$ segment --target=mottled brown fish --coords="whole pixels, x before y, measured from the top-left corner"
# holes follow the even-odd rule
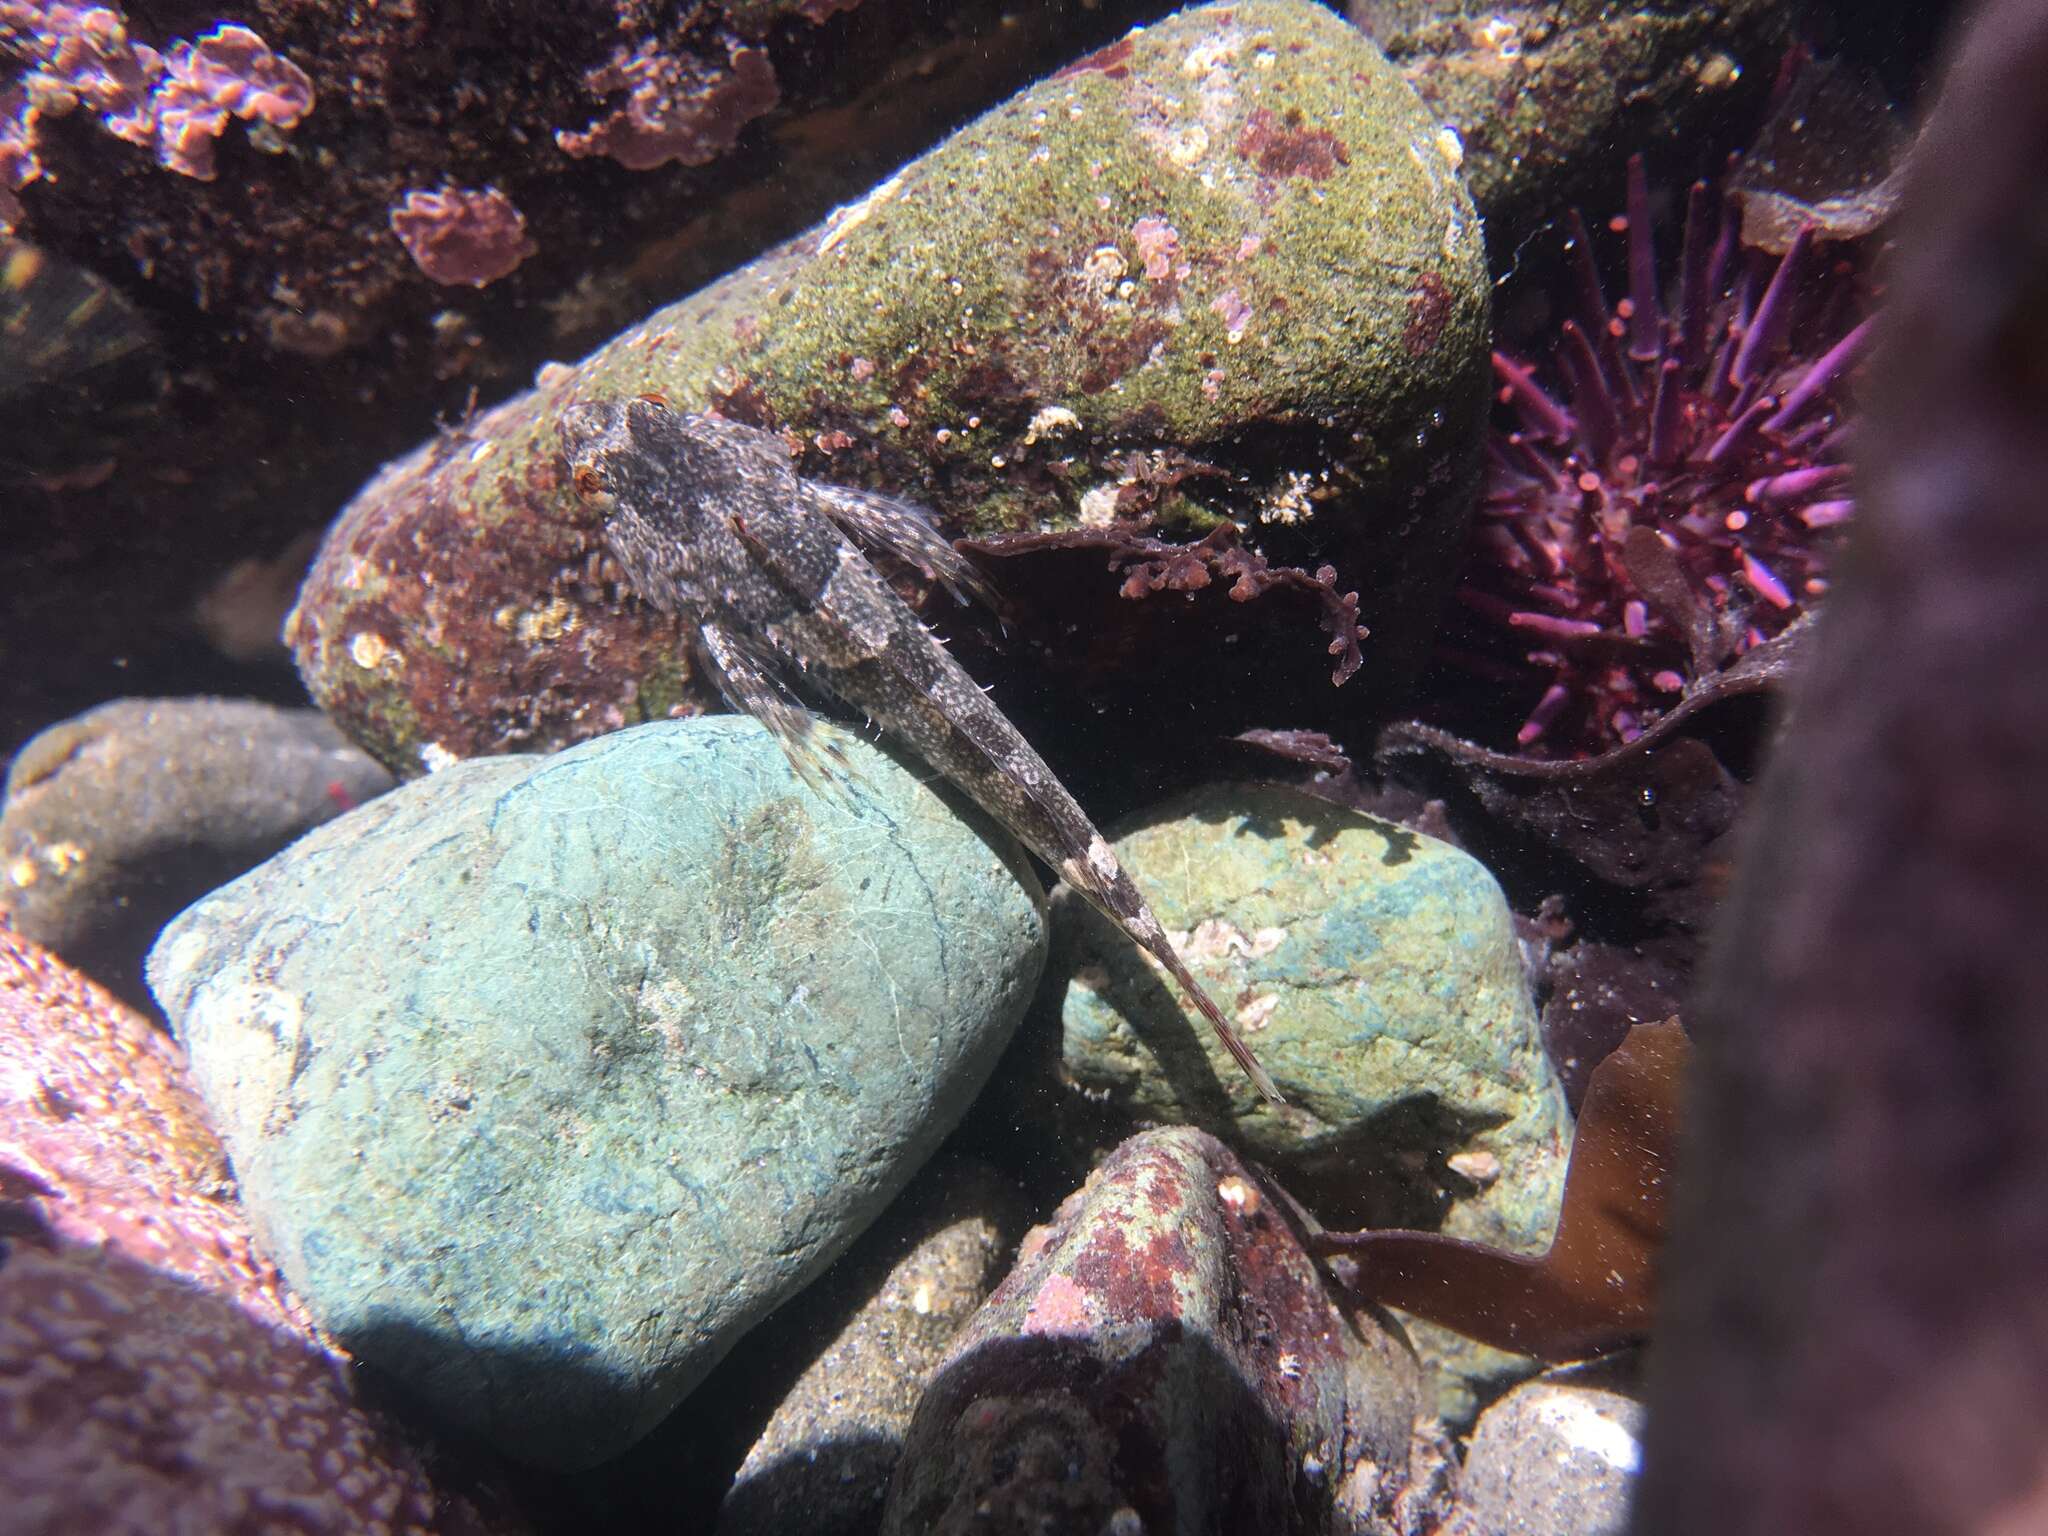
[[[1252,1052],[1191,975],[1101,834],[1031,746],[866,560],[856,543],[890,551],[961,597],[982,590],[978,574],[915,506],[884,496],[800,477],[783,442],[772,434],[715,417],[677,412],[652,397],[571,407],[560,420],[560,435],[579,494],[603,516],[606,544],[639,597],[680,617],[695,635],[707,670],[729,705],[766,725],[807,780],[821,777],[807,712],[789,684],[797,673],[892,733],[966,792],[1167,969],[1207,1019],[1223,1046],[1268,1100],[1284,1102]]]

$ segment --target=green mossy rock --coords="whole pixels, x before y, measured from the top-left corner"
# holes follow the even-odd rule
[[[386,468],[343,514],[310,574],[287,633],[314,698],[376,755],[404,774],[451,758],[564,744],[699,697],[672,626],[601,579],[599,530],[567,484],[555,424],[568,404],[647,392],[785,432],[805,474],[892,491],[930,506],[950,534],[1067,527],[1110,517],[1123,491],[1141,496],[1170,530],[1235,518],[1280,563],[1333,561],[1371,628],[1363,687],[1394,679],[1413,661],[1459,549],[1476,482],[1487,399],[1488,279],[1478,218],[1454,171],[1455,145],[1373,45],[1324,7],[1299,0],[1194,7],[1080,60],[962,130],[820,226],[695,295],[653,314],[577,365],[544,368],[538,386]],[[1303,667],[1328,666],[1320,641],[1304,636]]]
[[[1262,1101],[1150,962],[1093,911],[1075,902],[1065,912],[1054,975],[1064,976],[1065,1066],[1083,1088],[1107,1095],[1143,1120],[1202,1124],[1278,1166],[1302,1169],[1333,1204],[1333,1226],[1349,1211],[1380,1224],[1433,1225],[1428,1208],[1456,1190],[1446,1230],[1517,1250],[1542,1250],[1555,1219],[1571,1128],[1561,1089],[1542,1047],[1505,900],[1489,872],[1469,855],[1429,837],[1285,788],[1218,786],[1172,801],[1112,839],[1117,852],[1203,983],[1226,1007],[1290,1102],[1283,1110]],[[1393,1177],[1396,1146],[1425,1153],[1433,1169],[1416,1169],[1405,1193],[1330,1189],[1340,1166]],[[1445,1170],[1443,1158],[1461,1153],[1491,1156],[1499,1171],[1482,1181]]]

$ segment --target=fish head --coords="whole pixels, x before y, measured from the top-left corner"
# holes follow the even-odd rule
[[[650,466],[674,462],[676,440],[682,436],[683,417],[656,397],[643,396],[620,400],[586,401],[570,406],[559,417],[557,431],[576,491],[587,503],[608,516],[621,497],[630,496]]]
[[[556,425],[576,492],[609,522],[624,512],[648,516],[653,508],[666,507],[671,518],[692,521],[705,507],[742,504],[763,498],[785,505],[804,495],[786,442],[771,432],[716,416],[675,410],[661,395],[651,393],[620,399],[579,402],[562,410]]]

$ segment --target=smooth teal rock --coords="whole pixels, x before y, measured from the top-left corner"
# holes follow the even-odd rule
[[[1199,1123],[1289,1170],[1329,1204],[1328,1224],[1436,1225],[1429,1212],[1449,1207],[1444,1230],[1513,1249],[1541,1251],[1555,1222],[1571,1128],[1561,1089],[1542,1046],[1505,899],[1484,866],[1443,842],[1288,789],[1225,786],[1205,789],[1170,803],[1120,832],[1113,845],[1197,975],[1224,1006],[1291,1102],[1284,1111],[1263,1103],[1147,960],[1080,904],[1064,929],[1057,974],[1068,977],[1063,1012],[1065,1065],[1076,1081],[1150,1121]]]
[[[551,756],[461,762],[327,825],[178,917],[153,950],[149,973],[229,1149],[254,1226],[321,1324],[447,1419],[515,1456],[561,1467],[588,1465],[617,1453],[656,1423],[746,1330],[823,1268],[887,1203],[968,1106],[1009,1037],[1041,972],[1045,943],[1041,893],[1014,845],[857,735],[820,725],[860,777],[823,798],[795,779],[774,741],[753,721],[721,717],[645,725]]]

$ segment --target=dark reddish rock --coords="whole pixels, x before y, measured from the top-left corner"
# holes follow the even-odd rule
[[[158,307],[195,303],[219,324],[261,336],[279,311],[332,314],[353,345],[378,349],[426,318],[431,297],[383,226],[411,189],[447,184],[502,186],[513,200],[544,209],[545,244],[560,242],[554,277],[574,281],[589,229],[618,226],[619,182],[589,174],[576,157],[602,155],[640,172],[677,160],[698,167],[729,154],[748,125],[779,103],[778,69],[795,67],[803,106],[848,88],[812,79],[805,57],[829,11],[788,3],[696,7],[681,26],[668,25],[641,6],[585,0],[509,34],[495,21],[488,49],[474,19],[396,9],[251,0],[237,16],[193,37],[143,7],[11,1],[2,9],[22,65],[0,77],[0,222],[153,294]]]
[[[2048,1425],[2048,978],[2048,738],[2047,521],[2048,393],[2048,11],[2033,0],[1980,5],[1954,51],[1909,164],[1857,442],[1860,514],[1774,758],[1760,781],[1696,1021],[1699,1050],[1690,1171],[1679,1191],[1650,1396],[1637,1529],[1669,1536],[1855,1531],[1870,1536],[1986,1536],[2048,1525],[2043,1446]]]
[[[170,386],[142,412],[68,365],[46,382],[47,330],[6,331],[28,354],[0,380],[0,499],[11,511],[0,567],[0,650],[37,664],[0,667],[0,756],[44,723],[118,694],[209,691],[295,698],[290,676],[210,654],[192,622],[192,602],[238,560],[269,556],[322,525],[383,461],[528,380],[546,359],[578,356],[612,331],[814,221],[1038,73],[1156,13],[1156,0],[1051,0],[1025,7],[975,0],[934,8],[898,0],[753,0],[662,9],[619,0],[574,0],[554,9],[247,0],[220,9],[11,0],[13,47],[0,42],[0,120],[12,115],[11,86],[42,52],[24,33],[60,15],[121,17],[129,44],[164,52],[242,27],[310,80],[312,106],[290,126],[230,114],[212,148],[218,176],[202,182],[161,165],[151,146],[114,137],[91,106],[38,118],[35,154],[46,175],[20,189],[21,233],[58,263],[86,269],[149,317],[149,360]],[[587,75],[651,42],[677,63],[729,68],[733,38],[772,67],[779,104],[757,118],[719,109],[695,122],[726,148],[708,163],[631,171],[607,156],[573,158],[556,141],[627,105],[630,92],[593,89]],[[389,217],[414,190],[494,187],[523,213],[535,254],[487,287],[434,282],[393,235]],[[9,312],[15,264],[0,269],[0,314]],[[0,187],[17,166],[0,127]],[[27,374],[33,403],[12,398]]]
[[[684,301],[656,311],[576,366],[544,369],[536,387],[387,467],[342,514],[309,577],[289,637],[314,698],[367,748],[402,772],[449,757],[550,748],[699,699],[666,621],[622,598],[593,523],[567,485],[555,426],[567,405],[646,392],[782,432],[806,475],[904,494],[932,509],[948,533],[1039,533],[1145,517],[1181,535],[1231,521],[1279,567],[1333,568],[1337,592],[1357,586],[1368,640],[1360,689],[1395,686],[1417,654],[1468,517],[1485,402],[1486,279],[1480,230],[1437,124],[1371,45],[1321,7],[1281,0],[1187,10],[990,112],[808,233]],[[1113,601],[1123,613],[1195,612],[1212,635],[1250,625],[1222,590],[1193,600]],[[1180,671],[1200,671],[1181,642],[1102,651],[1120,683],[1153,673],[1164,650]],[[1294,668],[1328,710],[1326,640],[1309,630]],[[1091,590],[1072,580],[1059,607],[1036,617],[1056,652]],[[1215,643],[1234,689],[1272,688],[1267,676]]]
[[[0,1500],[10,1532],[43,1533],[197,1530],[237,1533],[355,1533],[376,1525],[403,1533],[515,1531],[520,1523],[437,1487],[437,1473],[394,1429],[355,1404],[345,1361],[322,1345],[253,1243],[233,1197],[224,1159],[183,1076],[182,1053],[161,1033],[39,949],[0,928],[0,1151]]]
[[[1405,1345],[1369,1315],[1346,1316],[1330,1297],[1282,1198],[1207,1133],[1178,1127],[1126,1141],[1025,1245],[1017,1266],[959,1337],[914,1418],[882,1528],[888,1533],[1387,1531],[1409,1488],[1409,1451],[1420,1398],[1417,1365]]]
[[[0,1489],[11,1531],[27,1536],[191,1530],[254,1536],[345,1536],[375,1528],[411,1535],[519,1529],[511,1520],[486,1520],[472,1505],[437,1494],[422,1459],[352,1405],[338,1363],[307,1338],[266,1325],[229,1301],[183,1285],[119,1252],[16,1236],[0,1268]]]

